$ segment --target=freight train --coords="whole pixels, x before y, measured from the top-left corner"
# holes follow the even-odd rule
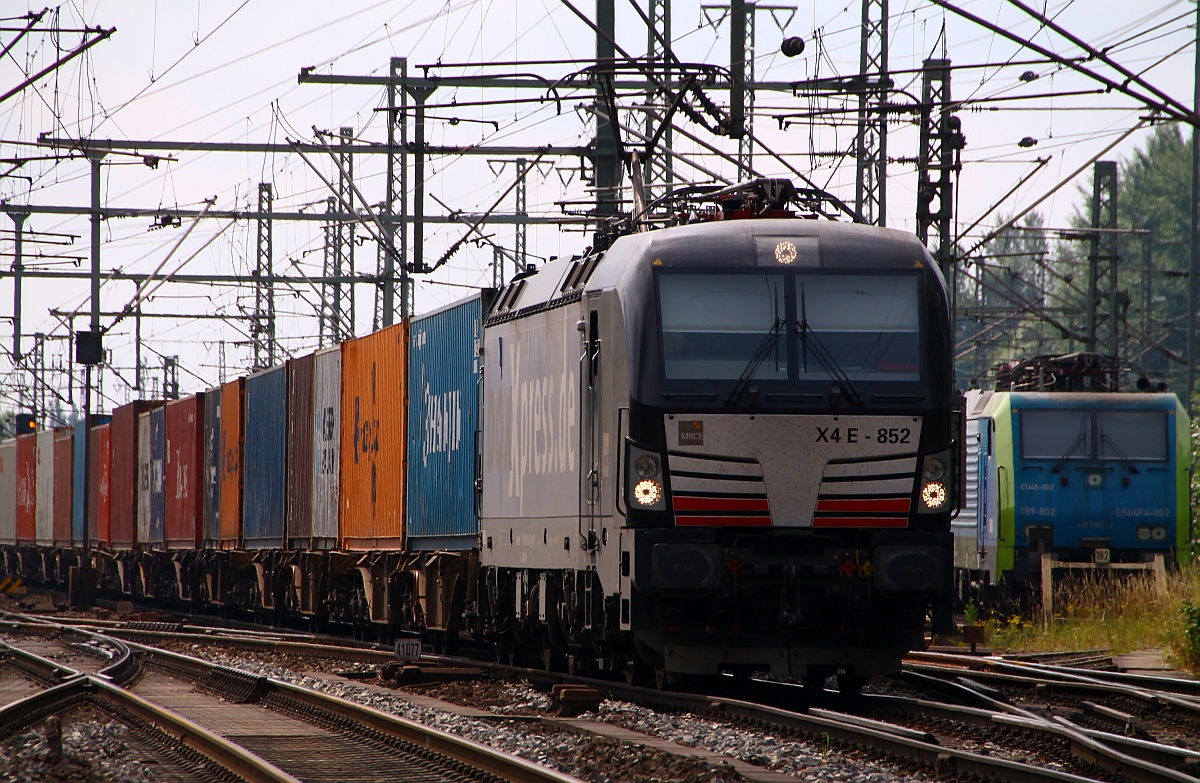
[[[440,648],[467,637],[490,643],[507,659],[538,657],[548,666],[597,667],[660,682],[690,675],[768,671],[818,684],[834,673],[849,691],[870,674],[897,671],[904,652],[922,645],[928,616],[945,625],[953,595],[951,514],[956,505],[958,463],[950,325],[945,282],[925,248],[911,234],[815,217],[790,182],[763,181],[712,193],[676,226],[625,233],[602,250],[529,269],[501,288],[175,402],[132,402],[93,422],[85,451],[82,424],[0,444],[0,535],[6,572],[61,586],[79,569],[85,525],[97,588],[108,594],[352,627],[382,637],[421,630]]]
[[[960,598],[988,606],[1027,599],[1040,587],[1043,554],[1063,568],[1101,569],[1142,563],[1149,569],[1158,555],[1166,568],[1191,561],[1193,537],[1189,503],[1191,448],[1189,417],[1176,395],[1168,393],[1081,391],[975,391],[967,392],[965,499],[963,513],[953,522],[957,587]]]

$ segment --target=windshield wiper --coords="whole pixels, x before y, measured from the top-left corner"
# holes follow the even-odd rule
[[[1064,453],[1055,465],[1051,468],[1050,473],[1055,474],[1059,473],[1066,462],[1079,446],[1085,443],[1086,421],[1081,426],[1080,431],[1076,438]]]
[[[1139,471],[1133,462],[1120,448],[1113,438],[1106,434],[1101,433],[1101,445],[1107,442],[1121,459],[1128,469],[1131,474],[1139,474]]]
[[[825,371],[835,379],[843,395],[852,405],[861,406],[864,401],[840,365],[820,340],[807,321],[804,283],[800,283],[800,298],[801,318],[797,328],[801,336],[802,359],[804,372],[808,372],[808,355],[811,341],[812,354]]]
[[[761,365],[772,352],[784,330],[785,321],[777,317],[768,332],[751,357],[725,401],[725,406],[731,406],[738,403]]]

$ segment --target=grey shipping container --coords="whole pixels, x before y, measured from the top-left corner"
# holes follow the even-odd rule
[[[165,463],[166,449],[166,406],[154,410],[151,414],[151,479],[150,502],[150,532],[148,540],[150,547],[156,549],[165,549],[166,499]]]
[[[337,548],[341,545],[340,534],[341,396],[341,352],[339,346],[314,353],[313,371],[312,544],[313,549]]]
[[[287,541],[290,549],[311,549],[312,528],[313,444],[313,380],[314,358],[312,354],[287,361],[288,406],[287,427]]]
[[[72,517],[72,535],[74,544],[82,544],[85,527],[85,513],[87,513],[88,495],[84,490],[86,479],[89,437],[84,418],[75,423],[73,478],[72,493],[73,502]],[[111,422],[111,416],[94,414],[89,417],[93,427]],[[96,509],[91,509],[92,516],[96,515]]]
[[[36,543],[40,546],[53,546],[54,478],[54,453],[55,433],[53,429],[40,431],[37,435],[36,452],[37,467],[35,481],[37,499],[35,508],[36,526]]]
[[[254,374],[246,378],[245,427],[245,443],[243,459],[244,490],[243,501],[243,545],[248,550],[284,547],[287,477],[287,368],[282,366]]]
[[[411,320],[409,340],[409,383],[406,528],[408,548],[415,550],[474,548],[478,538],[478,524],[475,512],[475,447],[482,314],[491,292],[482,293]]]
[[[137,480],[137,540],[143,548],[148,547],[150,540],[150,529],[152,478],[152,460],[151,411],[138,414],[137,421],[138,455]]]
[[[209,390],[204,399],[205,409],[202,449],[203,458],[202,473],[203,488],[202,507],[203,545],[207,548],[219,548],[220,534],[220,493],[221,485],[220,462],[222,454],[221,427],[221,413],[222,395],[220,386]]]
[[[16,439],[11,439],[0,442],[0,544],[7,544],[12,545],[16,543]]]

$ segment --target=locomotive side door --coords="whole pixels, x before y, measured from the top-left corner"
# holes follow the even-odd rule
[[[980,567],[985,565],[989,549],[989,531],[994,538],[995,523],[995,504],[993,500],[993,486],[994,456],[992,445],[994,430],[993,418],[984,417],[979,420],[978,484],[976,542]]]
[[[600,315],[594,305],[585,309],[586,319],[580,322],[583,339],[580,368],[581,403],[579,407],[580,423],[580,461],[579,522],[580,544],[584,551],[593,551],[597,546],[596,530],[601,488],[601,442],[603,426],[603,396],[600,326]]]

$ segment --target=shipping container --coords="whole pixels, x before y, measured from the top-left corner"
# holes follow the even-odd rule
[[[202,455],[204,394],[198,394],[166,403],[165,470],[166,474],[165,545],[166,549],[194,549],[200,545],[202,536]]]
[[[7,544],[11,545],[16,543],[16,442],[14,438],[0,442],[0,544]]]
[[[220,386],[208,391],[205,396],[203,452],[204,456],[203,471],[204,480],[203,497],[203,547],[208,548],[218,548],[220,539],[221,437],[221,410],[222,396]]]
[[[414,319],[410,323],[408,378],[408,438],[406,514],[406,532],[408,549],[421,550],[474,548],[478,535],[478,524],[475,512],[475,441],[480,364],[479,355],[482,316],[491,294],[483,293]]]
[[[341,489],[343,545],[348,549],[401,549],[403,545],[406,433],[406,379],[407,323],[400,323],[364,337],[344,342],[342,348],[342,478]]]
[[[287,507],[287,373],[284,365],[253,374],[246,379],[243,466],[244,485],[251,490],[243,493],[242,545],[246,550],[283,548]]]
[[[74,430],[70,426],[55,429],[54,449],[53,528],[53,546],[72,547],[73,477],[74,443]]]
[[[312,549],[313,425],[313,378],[314,356],[310,354],[287,362],[287,475],[287,512],[286,519],[287,547],[294,549]]]
[[[150,524],[150,534],[149,539],[151,547],[157,549],[165,549],[166,507],[166,406],[153,410],[150,418],[151,472],[150,508],[149,512]]]
[[[81,419],[74,424],[72,482],[72,542],[78,546],[83,542],[85,530],[85,516],[95,516],[95,483],[90,481],[94,476],[94,471],[89,471],[89,452],[93,450],[87,422],[93,427],[111,422],[111,417],[107,415],[93,414],[86,419]],[[85,492],[85,485],[89,491]]]
[[[334,549],[340,547],[341,471],[342,352],[339,346],[314,353],[313,376],[312,537],[311,548],[316,549]]]
[[[95,512],[89,525],[89,540],[94,546],[105,548],[111,547],[111,422],[97,426],[92,429],[91,456],[91,471],[90,476],[93,508]]]
[[[36,468],[35,543],[39,546],[53,546],[54,492],[55,485],[54,478],[55,462],[54,458],[55,430],[43,430],[37,434],[36,451]]]
[[[139,460],[138,419],[139,415],[158,406],[159,402],[138,400],[116,408],[113,414],[110,433],[111,445],[111,511],[112,545],[115,550],[129,550],[145,541],[138,539],[138,513],[137,476]]]
[[[17,502],[16,513],[16,536],[18,544],[33,545],[36,539],[36,455],[37,433],[17,436],[16,456],[17,460],[16,495]]]
[[[148,548],[152,542],[151,529],[151,500],[153,481],[152,413],[148,412],[138,414],[137,434],[138,442],[137,506],[137,538],[140,548]]]
[[[221,451],[220,532],[220,547],[224,549],[236,549],[241,547],[243,478],[242,467],[244,444],[244,377],[225,383],[222,387]]]

